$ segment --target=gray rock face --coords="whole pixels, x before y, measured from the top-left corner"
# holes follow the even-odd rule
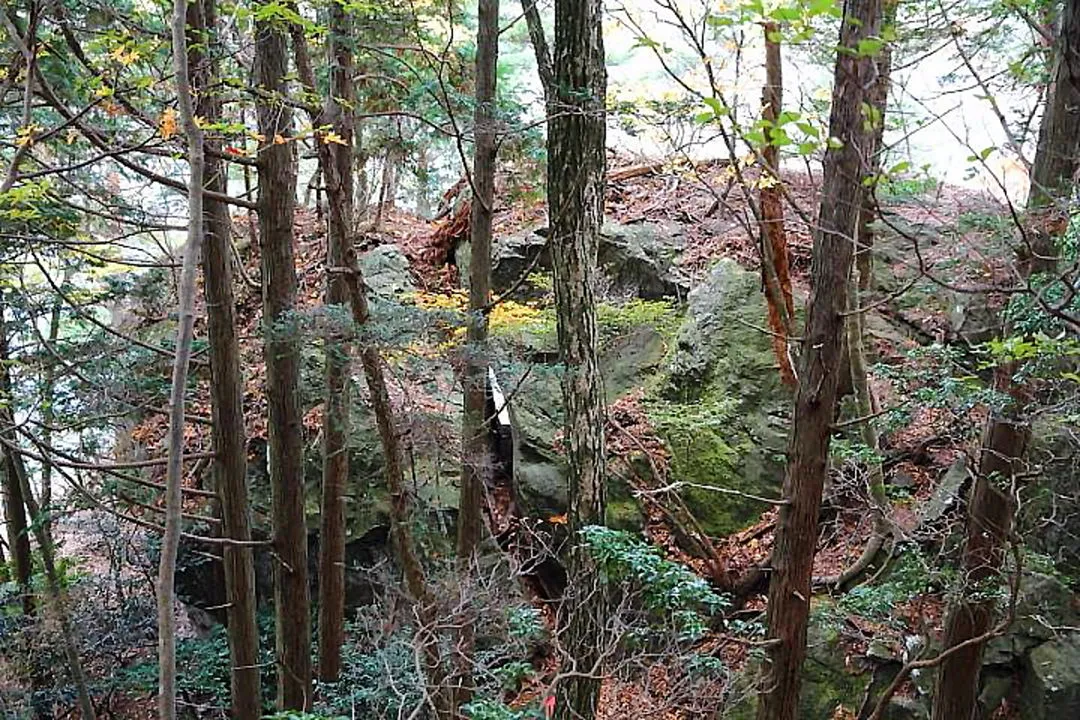
[[[365,283],[375,295],[390,299],[397,295],[415,291],[409,271],[409,261],[397,245],[387,244],[378,246],[362,254],[358,259],[359,268],[363,274]]]
[[[625,225],[610,223],[603,225],[598,252],[598,262],[603,274],[604,289],[608,294],[652,300],[666,298],[684,299],[689,291],[689,280],[676,266],[675,261],[685,246],[686,239],[678,228],[648,223]],[[492,281],[496,290],[503,291],[514,285],[522,276],[532,272],[544,272],[552,270],[546,229],[537,229],[498,239],[494,242]]]
[[[696,487],[686,490],[686,500],[694,507],[706,531],[721,536],[745,527],[759,517],[764,505],[754,500],[708,490],[708,485],[763,496],[774,496],[781,482],[791,400],[790,392],[782,385],[768,334],[761,329],[767,325],[766,310],[758,276],[725,259],[714,266],[705,280],[690,292],[686,320],[679,331],[661,395],[670,403],[670,419],[654,418],[672,451],[675,479],[693,483]],[[683,427],[678,418],[695,417],[692,427]]]
[[[614,294],[635,296],[647,300],[666,298],[685,299],[690,289],[689,279],[675,266],[675,260],[685,247],[685,239],[680,230],[666,225],[644,223],[628,225],[604,224],[597,259]]]
[[[1060,571],[1075,577],[1080,576],[1080,482],[1080,437],[1075,428],[1075,420],[1060,414],[1045,414],[1035,421],[1029,453],[1030,462],[1041,471],[1040,477],[1030,483],[1031,490],[1020,515],[1025,539],[1031,549],[1049,556]]]
[[[1024,685],[1021,697],[1021,717],[1025,720],[1060,720],[1080,717],[1080,640],[1074,632],[1065,637],[1039,645],[1027,655],[1024,670]]]
[[[515,393],[511,410],[514,439],[514,481],[519,508],[528,516],[545,518],[566,512],[568,503],[565,458],[554,450],[555,437],[564,424],[558,366],[536,367]],[[600,360],[608,403],[612,402],[632,388],[638,387],[659,369],[664,352],[664,340],[655,329],[645,326],[630,329],[602,348]],[[636,503],[627,493],[620,493],[613,487],[609,492],[609,508],[623,518],[634,514]]]
[[[1076,595],[1057,579],[1047,575],[1033,573],[1023,576],[1014,621],[1006,634],[989,642],[984,655],[983,689],[980,699],[986,712],[992,712],[1008,696],[1020,707],[1022,720],[1061,720],[1080,716],[1080,638],[1074,630],[1080,623]]]

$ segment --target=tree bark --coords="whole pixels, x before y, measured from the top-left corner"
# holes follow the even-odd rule
[[[411,515],[405,479],[405,462],[401,439],[396,427],[386,379],[378,346],[364,335],[371,316],[363,278],[358,265],[355,244],[349,235],[348,241],[340,244],[341,264],[329,270],[345,280],[345,288],[354,326],[359,336],[359,354],[383,451],[384,473],[391,500],[390,514],[392,540],[403,567],[406,589],[415,605],[419,624],[416,641],[420,646],[428,689],[439,720],[454,717],[453,694],[449,692],[438,643],[436,610],[423,565],[411,528]],[[347,188],[341,176],[346,173],[345,156],[334,156],[331,146],[345,147],[336,143],[320,142],[318,146],[329,200],[331,233],[336,233],[335,228],[351,228],[343,213],[349,203],[335,200]],[[294,34],[297,50],[297,69],[301,82],[310,90],[314,90],[314,71],[298,36]],[[316,126],[324,121],[317,116],[312,119]],[[347,168],[353,167],[350,158]]]
[[[490,301],[492,226],[495,197],[495,180],[497,141],[495,109],[499,31],[499,0],[480,0],[478,7],[477,49],[475,74],[474,157],[471,179],[473,194],[470,223],[469,309],[467,323],[462,430],[462,461],[457,534],[457,554],[460,571],[467,576],[471,572],[483,529],[483,508],[485,488],[490,484],[493,461],[490,450],[487,393],[489,367],[488,340],[488,305]],[[460,707],[472,698],[472,657],[475,643],[473,619],[466,618],[461,621],[455,657],[455,706]]]
[[[528,32],[536,60],[538,72],[543,90],[549,114],[555,97],[555,82],[551,54],[547,42],[542,19],[538,10],[536,0],[523,0],[522,4]]]
[[[585,526],[604,523],[606,500],[604,450],[605,400],[597,353],[598,341],[594,297],[599,233],[603,218],[606,124],[606,75],[602,25],[602,0],[556,0],[554,48],[555,100],[561,111],[549,119],[548,156],[548,195],[559,351],[563,367],[562,388],[565,417],[564,435],[569,465],[570,531],[574,534]],[[556,688],[555,717],[561,720],[594,718],[596,714],[601,680],[597,672],[605,644],[606,604],[596,569],[588,554],[575,537],[570,553],[570,583],[562,605],[566,618],[563,642],[566,652],[563,669],[572,671]]]
[[[874,116],[866,155],[869,159],[868,175],[879,176],[882,165],[882,150],[889,93],[891,85],[891,70],[892,46],[885,43],[875,59],[877,76],[867,95],[866,101]],[[865,193],[859,221],[858,242],[855,261],[858,269],[858,289],[865,292],[872,287],[873,275],[873,248],[875,240],[873,222],[877,215],[877,206],[873,193]],[[883,0],[882,28],[895,25],[899,0]]]
[[[860,209],[862,205],[867,133],[861,108],[874,71],[873,57],[860,56],[855,50],[860,40],[878,33],[881,0],[849,0],[845,4],[835,76],[829,134],[842,143],[826,152],[821,204],[812,260],[812,285],[804,344],[800,358],[793,427],[788,446],[788,463],[783,486],[784,505],[779,507],[767,611],[769,640],[757,713],[758,720],[796,720],[802,666],[805,655],[812,568],[818,533],[818,517],[826,473],[842,355],[843,318]]]
[[[181,488],[183,465],[186,387],[193,340],[197,266],[203,238],[203,209],[204,151],[202,131],[196,123],[189,69],[186,29],[188,0],[175,0],[172,24],[173,65],[181,127],[187,139],[187,158],[189,166],[188,197],[188,230],[178,291],[178,323],[175,356],[172,374],[165,488],[164,531],[161,543],[157,601],[158,623],[159,687],[158,707],[160,720],[173,720],[176,716],[176,629],[174,584],[182,508]]]
[[[17,446],[18,442],[13,415],[9,404],[0,404],[0,433],[3,437],[3,455],[6,474],[15,480],[29,516],[30,526],[39,549],[45,576],[46,591],[59,625],[69,672],[77,694],[80,711],[84,720],[94,720],[96,714],[80,657],[74,629],[71,622],[64,591],[55,562],[55,546],[52,539],[51,519],[34,497],[26,468]],[[0,344],[0,397],[10,397],[11,391],[8,351],[2,309],[0,305],[0,337],[5,338]]]
[[[310,604],[307,558],[307,538],[304,509],[303,429],[299,395],[299,344],[294,327],[297,284],[293,250],[293,220],[296,198],[296,164],[292,136],[292,113],[288,104],[272,99],[287,96],[286,75],[288,71],[286,30],[276,22],[256,23],[255,62],[255,83],[261,90],[257,106],[259,131],[265,138],[258,152],[259,188],[258,209],[262,267],[264,342],[268,407],[269,461],[275,554],[274,590],[279,709],[306,710],[311,705]]]
[[[1042,120],[1035,159],[1032,167],[1031,190],[1027,205],[1032,208],[1048,205],[1068,194],[1073,187],[1073,180],[1080,163],[1080,0],[1065,0],[1063,8],[1054,61],[1054,78]],[[1054,247],[1044,248],[1051,257],[1056,254]],[[1041,248],[1033,248],[1037,254]]]
[[[471,248],[469,274],[469,312],[467,320],[467,352],[464,383],[463,448],[457,544],[458,558],[468,564],[479,543],[483,524],[482,516],[483,488],[492,468],[487,435],[486,410],[488,366],[487,343],[487,317],[490,298],[491,253],[496,151],[496,121],[494,115],[498,45],[498,0],[481,0],[479,6],[476,70],[475,144],[472,176],[473,198],[471,205]]]
[[[240,364],[232,268],[232,221],[226,204],[216,200],[207,200],[204,218],[204,251],[202,259],[211,373],[210,385],[213,427],[214,487],[221,507],[222,537],[246,542],[251,539],[250,513],[247,486],[246,432],[243,409],[243,381]],[[231,716],[240,720],[256,720],[262,715],[253,551],[245,545],[227,544],[222,548],[227,606],[226,614],[231,667]],[[217,28],[216,0],[201,0],[189,8],[189,26],[196,39],[190,42],[189,59],[197,87],[207,87],[217,75],[217,59],[204,48],[209,41],[211,49]],[[206,159],[202,183],[205,188],[225,195],[227,191],[226,168],[215,152]],[[221,102],[213,92],[203,92],[198,95],[197,113],[212,123],[221,119]],[[207,149],[221,151],[221,142],[213,137],[206,139]]]
[[[1007,538],[1011,530],[1015,508],[1013,486],[1022,467],[1029,433],[1026,423],[1017,413],[1021,405],[1010,412],[997,412],[989,422],[984,437],[979,466],[969,501],[966,538],[963,556],[963,580],[947,616],[944,643],[945,650],[986,634],[992,628],[995,605],[995,580],[1000,575]],[[984,642],[977,642],[950,654],[939,666],[933,706],[933,720],[968,720],[976,717]],[[999,389],[1011,387],[1012,367],[998,372]]]
[[[323,440],[323,464],[319,564],[319,678],[327,682],[337,681],[341,670],[341,648],[344,642],[345,620],[345,554],[346,536],[344,498],[349,476],[348,440],[350,429],[350,393],[351,343],[342,337],[328,337],[326,350],[325,401]],[[324,135],[319,141],[318,154],[328,201],[327,267],[326,305],[344,308],[349,302],[348,280],[341,271],[354,244],[354,191],[353,158],[354,126],[351,111],[356,98],[352,82],[354,63],[348,40],[352,32],[344,7],[334,3],[330,9],[330,26],[328,52],[331,62],[329,91],[321,115],[311,118],[314,126],[331,125],[340,142],[328,142]],[[294,43],[300,79],[312,92],[315,81],[302,30],[294,27]]]
[[[13,572],[13,580],[18,584],[22,598],[23,612],[29,616],[34,610],[33,594],[31,589],[32,559],[29,532],[22,492],[15,466],[11,460],[10,454],[5,452],[3,474],[3,496],[8,546],[11,553],[11,568]],[[8,374],[5,368],[3,375],[0,402],[6,403],[5,416],[10,414],[10,388],[7,379]],[[6,330],[6,325],[0,317],[0,358],[6,361],[8,357]]]
[[[760,184],[762,276],[766,295],[773,348],[784,384],[795,386],[796,380],[787,339],[794,335],[794,308],[790,274],[787,241],[784,223],[783,198],[779,165],[779,146],[772,142],[771,132],[766,131],[767,142],[761,152],[765,164],[761,179],[770,181]],[[775,36],[780,32],[777,23],[764,23],[766,55],[766,79],[763,91],[763,119],[775,125],[782,109],[782,73],[780,40]]]

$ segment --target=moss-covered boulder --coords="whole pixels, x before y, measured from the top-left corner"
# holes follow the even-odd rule
[[[514,480],[515,496],[520,509],[527,516],[544,518],[565,513],[569,500],[565,457],[555,448],[564,420],[562,405],[559,367],[553,364],[543,364],[530,368],[527,376],[516,382],[511,411],[514,440]],[[601,371],[604,378],[606,401],[613,402],[630,391],[648,384],[662,366],[666,345],[664,333],[649,324],[633,324],[608,334],[601,349]],[[643,518],[636,500],[624,482],[614,476],[608,486],[608,523],[613,527],[632,529],[641,527]],[[609,328],[618,324],[611,320]]]
[[[649,405],[651,418],[671,450],[673,479],[685,484],[682,494],[708,533],[723,536],[751,524],[767,506],[758,501],[723,490],[759,496],[775,496],[781,484],[791,398],[790,393],[781,383],[766,327],[767,317],[758,276],[725,259],[713,268],[705,280],[689,294],[686,318],[680,330],[656,400]]]

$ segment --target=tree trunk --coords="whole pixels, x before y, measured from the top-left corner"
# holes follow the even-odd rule
[[[605,110],[606,76],[602,26],[603,5],[601,0],[555,0],[554,72],[558,105],[564,111],[549,119],[548,156],[548,195],[559,351],[563,366],[562,389],[569,474],[571,548],[569,565],[570,581],[562,606],[566,617],[563,644],[569,657],[564,658],[564,671],[573,671],[556,688],[555,718],[562,720],[595,718],[600,690],[599,667],[605,644],[606,609],[605,594],[592,560],[573,534],[585,526],[604,523],[606,500],[604,450],[605,400],[597,353],[598,342],[594,298],[599,233],[603,218],[606,124]]]
[[[400,437],[395,424],[384,371],[377,346],[368,341],[362,343],[360,356],[384,456],[384,472],[391,501],[390,512],[392,540],[404,571],[406,589],[415,605],[420,624],[416,640],[420,647],[429,694],[433,699],[438,720],[454,717],[452,699],[445,682],[446,675],[439,650],[434,601],[411,528],[411,513],[404,473],[405,461]],[[348,283],[349,298],[354,323],[361,332],[368,323],[370,316],[362,275],[359,269],[354,246],[346,248],[344,273]]]
[[[226,204],[208,199],[204,219],[204,251],[202,259],[210,357],[214,461],[214,487],[221,507],[221,531],[224,538],[242,541],[251,540],[250,514],[247,487],[246,431],[243,410],[243,381],[241,372],[232,271],[232,222]],[[261,690],[253,552],[250,546],[227,544],[222,548],[227,609],[227,625],[231,667],[231,716],[240,720],[257,720],[261,715]],[[200,41],[191,41],[189,57],[197,87],[206,87],[217,74],[217,62]],[[190,8],[188,24],[194,34],[216,37],[216,0],[201,0]],[[228,192],[226,171],[223,162],[213,154],[206,161],[203,176],[203,187],[222,194]],[[213,123],[221,118],[220,100],[214,93],[205,92],[198,95],[197,114]],[[221,151],[221,142],[214,137],[206,139],[208,149]]]
[[[1069,194],[1073,187],[1073,179],[1080,164],[1080,0],[1065,0],[1055,53],[1053,73],[1054,78],[1042,120],[1036,154],[1032,168],[1031,189],[1028,202],[1029,207],[1045,206]],[[1037,254],[1041,250],[1048,250],[1051,257],[1056,254],[1054,247],[1033,249]]]
[[[25,505],[18,476],[9,454],[5,452],[3,474],[3,496],[8,546],[11,553],[11,568],[13,572],[13,579],[19,587],[22,598],[23,611],[29,616],[34,610],[33,596],[30,582],[32,571],[32,559],[29,532],[25,510]],[[11,412],[10,384],[7,379],[8,373],[5,365],[3,372],[0,403],[5,409],[5,416],[10,416]],[[8,358],[6,330],[6,325],[0,317],[0,357],[6,362]],[[10,437],[8,441],[14,441],[15,437]]]
[[[985,634],[992,626],[995,607],[993,585],[1001,567],[1007,540],[1014,522],[1017,475],[1023,471],[1023,460],[1030,433],[1026,417],[1030,389],[1014,381],[1015,363],[1006,363],[995,374],[996,389],[1012,398],[1008,406],[991,414],[983,437],[979,466],[969,499],[963,566],[966,575],[946,618],[945,650]],[[1076,172],[1080,147],[1080,0],[1065,0],[1054,83],[1042,123],[1033,176],[1030,208],[1049,204],[1071,191],[1072,176]],[[933,712],[933,720],[965,720],[976,717],[982,656],[985,643],[974,643],[949,655],[939,666]],[[1055,271],[1057,251],[1049,233],[1039,234],[1019,266],[1022,276]]]
[[[34,535],[41,558],[45,576],[46,592],[59,625],[69,672],[78,697],[79,707],[83,720],[94,720],[96,714],[79,654],[76,638],[67,607],[64,589],[55,564],[55,546],[52,539],[50,516],[43,511],[33,494],[26,468],[17,447],[18,439],[10,404],[0,404],[0,431],[4,441],[2,450],[6,475],[17,483],[19,492],[29,514],[30,528]],[[0,361],[0,397],[7,398],[11,392],[8,352],[2,307],[0,307]]]
[[[486,393],[488,370],[487,339],[487,319],[490,290],[492,227],[496,150],[496,131],[494,113],[498,43],[498,0],[481,0],[479,6],[476,69],[475,139],[472,179],[474,197],[471,206],[471,248],[469,274],[469,312],[467,320],[467,349],[464,383],[463,448],[457,544],[458,557],[467,565],[479,543],[483,524],[482,515],[483,489],[491,469],[486,420]]]
[[[1013,486],[1022,466],[1029,433],[1026,423],[1017,413],[1023,406],[1017,397],[1017,405],[1009,412],[996,413],[989,422],[984,437],[979,466],[969,501],[966,537],[963,558],[964,577],[947,617],[944,644],[945,651],[967,640],[981,636],[992,628],[996,582],[1000,575],[1007,538],[1011,530],[1015,508]],[[976,717],[980,674],[985,643],[976,643],[950,654],[939,666],[934,699],[933,720],[970,720]],[[1012,368],[1007,367],[998,372],[999,389],[1010,388]]]
[[[882,149],[891,79],[892,46],[886,43],[875,58],[877,76],[866,97],[867,104],[872,110],[872,124],[866,156],[869,160],[868,175],[879,176],[882,165]],[[865,193],[860,216],[856,260],[859,291],[871,290],[873,277],[873,255],[874,237],[873,222],[877,215],[877,207],[873,193]],[[899,0],[883,0],[882,28],[895,25]]]
[[[349,476],[350,392],[351,343],[341,337],[331,336],[326,339],[325,411],[324,415],[322,496],[319,559],[319,678],[327,682],[337,681],[341,670],[341,648],[344,642],[345,620],[345,552],[346,536],[344,498]],[[311,118],[315,126],[331,124],[341,143],[320,140],[318,150],[328,200],[327,269],[326,306],[344,307],[350,302],[347,279],[341,270],[347,263],[348,251],[354,244],[353,122],[351,112],[355,96],[352,81],[354,63],[348,40],[352,32],[344,7],[334,3],[330,9],[329,56],[331,60],[330,89],[321,117]],[[313,92],[315,82],[302,31],[294,26],[294,43],[300,79]]]
[[[552,60],[546,37],[542,20],[538,10],[536,0],[523,0],[523,9],[528,32],[536,60],[538,72],[543,90],[546,104],[550,113],[555,94],[554,82],[554,72],[552,66]]]
[[[293,218],[296,200],[296,163],[291,133],[292,113],[288,104],[271,99],[287,96],[287,37],[279,22],[261,22],[256,24],[255,63],[256,84],[261,90],[257,107],[259,132],[268,139],[260,145],[258,157],[259,183],[258,212],[262,263],[264,342],[268,407],[269,462],[275,554],[274,590],[279,709],[309,709],[311,704],[310,605],[307,558],[307,538],[304,509],[303,429],[299,395],[299,342],[294,328],[297,281],[293,252]]]
[[[762,180],[771,180],[760,185],[762,274],[765,290],[773,347],[784,383],[794,386],[796,381],[787,339],[794,334],[794,310],[784,218],[779,159],[779,146],[772,143],[771,128],[765,133],[768,141],[761,152],[765,165],[762,171]],[[775,125],[782,109],[782,72],[779,27],[776,23],[764,23],[766,55],[766,80],[763,90],[763,120]]]
[[[489,366],[488,341],[488,305],[490,301],[492,222],[495,199],[495,177],[497,144],[495,110],[499,29],[499,0],[479,0],[475,84],[473,188],[470,223],[471,241],[469,276],[469,308],[467,328],[462,429],[462,462],[457,535],[457,555],[461,572],[470,574],[483,529],[483,507],[485,488],[490,484],[493,461],[490,450],[487,411],[487,391]],[[456,653],[454,686],[456,693],[455,706],[459,707],[472,697],[472,677],[471,666],[475,637],[472,617],[461,620]]]
[[[847,0],[839,45],[845,50],[837,55],[829,135],[840,140],[840,147],[831,147],[826,153],[818,231],[815,235],[812,268],[812,287],[804,342],[800,358],[793,427],[788,446],[788,463],[783,486],[784,505],[779,507],[767,611],[769,640],[757,714],[758,720],[796,720],[802,667],[805,656],[812,567],[818,535],[818,517],[828,463],[831,431],[837,397],[848,281],[853,257],[853,242],[862,202],[867,132],[861,108],[874,72],[873,58],[854,52],[860,40],[876,34],[880,18],[881,0]]]
[[[164,532],[162,538],[157,591],[159,683],[158,709],[161,720],[173,720],[176,716],[176,628],[174,583],[182,510],[181,488],[183,464],[186,388],[193,339],[197,268],[203,237],[203,209],[204,151],[202,131],[196,123],[193,102],[194,89],[190,83],[186,30],[188,13],[187,0],[176,0],[172,22],[173,65],[181,126],[187,140],[187,158],[189,166],[188,193],[188,230],[178,291],[178,326],[170,396],[168,446],[165,487]]]
[[[358,265],[355,245],[351,237],[336,247],[341,253],[341,264],[330,269],[345,280],[345,289],[355,328],[360,337],[360,357],[383,452],[385,477],[391,500],[390,514],[392,539],[404,571],[406,588],[414,603],[420,624],[416,640],[420,647],[429,694],[433,699],[439,720],[454,717],[453,698],[446,685],[446,677],[438,644],[437,615],[423,565],[412,532],[408,491],[405,485],[405,460],[400,437],[395,424],[385,375],[377,346],[364,336],[370,315],[363,277]],[[337,143],[320,142],[318,146],[329,199],[331,228],[350,228],[343,213],[349,203],[335,200],[348,187],[342,177],[352,165],[350,157],[334,154]],[[314,72],[298,35],[294,35],[297,46],[297,69],[301,82],[310,90],[314,88]],[[324,121],[315,116],[312,123],[317,125]],[[348,52],[344,42],[337,52]]]
[[[853,273],[848,290],[848,313],[845,325],[847,350],[857,417],[866,418],[859,423],[860,440],[874,455],[880,451],[880,440],[872,419],[877,410],[869,384],[865,350],[864,313],[859,310],[862,280],[861,274]],[[872,524],[871,534],[860,556],[836,577],[826,579],[824,583],[842,588],[858,577],[869,568],[891,531],[890,519],[891,509],[884,482],[885,475],[881,461],[875,457],[869,461],[866,471],[867,496]]]

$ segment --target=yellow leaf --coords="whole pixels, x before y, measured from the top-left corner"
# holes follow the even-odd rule
[[[252,138],[257,142],[265,142],[266,139],[265,135],[249,129],[247,132],[248,137]]]
[[[67,132],[66,137],[67,144],[72,144],[79,138],[79,133],[77,129],[73,128],[69,128]]]
[[[177,134],[178,128],[177,115],[176,110],[170,107],[165,109],[159,120],[159,132],[162,138],[168,140]]]
[[[346,141],[339,135],[331,131],[328,131],[322,134],[321,139],[324,144],[328,144],[333,143],[341,145],[347,145]]]
[[[210,123],[203,117],[196,114],[193,119],[197,127],[201,129],[205,129]]]
[[[273,144],[278,145],[284,144],[288,141],[280,134],[275,134],[273,140]]]
[[[18,128],[16,134],[16,145],[21,148],[33,145],[35,133],[41,129],[39,125],[35,124],[31,124]]]

